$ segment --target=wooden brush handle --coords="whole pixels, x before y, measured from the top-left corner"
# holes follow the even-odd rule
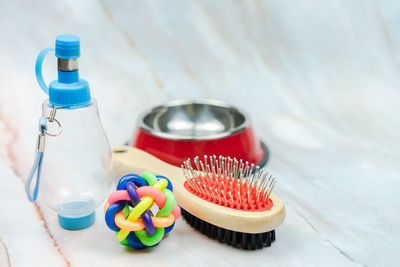
[[[273,207],[269,210],[265,211],[246,211],[229,208],[212,203],[202,199],[191,193],[184,188],[185,179],[180,168],[170,165],[147,153],[139,149],[127,146],[116,146],[112,148],[113,156],[113,167],[115,172],[121,176],[131,173],[140,173],[147,170],[159,175],[167,176],[173,184],[175,197],[179,205],[184,209],[193,215],[209,223],[229,230],[248,233],[261,233],[270,231],[277,228],[283,222],[285,215],[285,208],[281,199],[273,193],[269,196],[273,203]]]

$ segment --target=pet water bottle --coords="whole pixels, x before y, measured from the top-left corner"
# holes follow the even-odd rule
[[[70,35],[60,35],[56,37],[55,49],[44,49],[39,55],[36,62],[36,77],[40,86],[49,97],[42,105],[42,116],[39,122],[39,133],[36,159],[26,184],[26,192],[30,201],[34,202],[37,197],[40,183],[40,197],[51,207],[57,211],[59,224],[66,229],[75,230],[87,228],[95,222],[95,210],[105,199],[111,187],[113,175],[112,168],[112,156],[110,147],[99,117],[96,99],[91,98],[88,81],[79,78],[78,61],[80,54],[80,40],[78,36]],[[58,80],[53,81],[47,88],[42,76],[42,63],[46,53],[54,51],[58,61]],[[37,174],[36,183],[31,191],[31,182],[35,174]]]

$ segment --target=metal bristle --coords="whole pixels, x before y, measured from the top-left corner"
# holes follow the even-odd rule
[[[221,204],[226,206],[235,205],[249,205],[252,203],[263,203],[268,204],[269,198],[277,180],[267,171],[246,161],[238,160],[234,158],[212,155],[214,156],[204,156],[204,162],[198,156],[193,159],[193,168],[192,161],[189,157],[181,166],[182,172],[191,190],[196,194],[201,195]]]

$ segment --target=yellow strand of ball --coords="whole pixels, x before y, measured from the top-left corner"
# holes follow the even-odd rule
[[[134,221],[140,218],[140,217],[146,210],[151,208],[154,203],[154,201],[152,197],[146,196],[139,202],[129,214],[127,218],[128,221]],[[116,237],[119,242],[124,241],[129,234],[131,232],[129,231],[122,229],[117,233]],[[153,185],[153,187],[154,187],[160,190],[160,191],[166,188],[168,184],[167,180],[161,178],[158,182]]]

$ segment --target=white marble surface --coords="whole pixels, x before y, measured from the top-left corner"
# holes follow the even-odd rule
[[[311,266],[398,266],[400,261],[400,28],[400,5],[398,1],[242,1],[3,1],[0,8],[0,266],[151,266],[156,263],[171,266]],[[90,82],[92,93],[98,100],[103,123],[112,145],[124,143],[131,136],[137,115],[142,109],[167,100],[186,97],[221,99],[245,109],[252,117],[257,133],[270,147],[272,157],[267,167],[280,179],[276,191],[287,204],[287,217],[283,225],[277,229],[277,242],[270,248],[251,252],[234,249],[209,239],[191,229],[183,220],[179,220],[175,229],[156,249],[138,252],[127,250],[116,242],[113,231],[107,230],[99,208],[95,225],[85,231],[71,232],[60,229],[55,214],[40,201],[35,206],[27,201],[24,191],[24,182],[32,162],[40,105],[45,97],[37,85],[34,76],[34,61],[40,49],[53,45],[55,36],[62,33],[80,34],[82,42],[81,75]],[[55,79],[55,58],[45,64],[46,79]]]

